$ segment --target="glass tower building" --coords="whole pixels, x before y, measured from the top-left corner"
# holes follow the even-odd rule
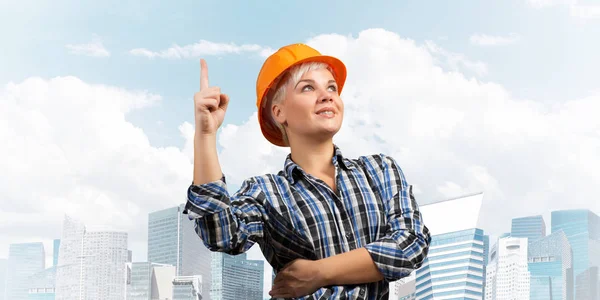
[[[213,269],[211,295],[212,300],[227,300],[232,299],[259,300],[263,300],[264,261],[260,260],[247,260],[247,255],[244,253],[234,256],[218,252],[213,252]]]
[[[468,229],[460,231],[437,235],[433,235],[428,256],[425,260],[423,266],[416,271],[416,300],[436,299],[442,297],[450,297],[465,299],[483,299],[484,271],[484,235],[482,229]]]
[[[27,300],[30,286],[30,277],[45,270],[45,253],[43,243],[39,242],[40,243],[29,243],[11,244],[9,247],[9,255],[7,264],[5,286],[5,299],[10,300]]]
[[[5,259],[0,259],[0,300],[5,300],[5,288],[6,278],[7,260]]]
[[[188,219],[188,216],[181,213],[185,205],[182,205],[150,213],[148,221],[148,262],[171,265],[176,267],[176,276],[190,276],[201,275],[203,284],[201,293],[204,300],[210,299],[211,265],[211,251],[207,249],[195,231],[194,223]]]
[[[546,236],[546,225],[542,216],[538,215],[536,216],[532,216],[516,218],[512,219],[511,228],[511,236],[519,238],[527,238],[529,243]]]
[[[578,294],[580,291],[585,294],[589,294],[589,290],[598,282],[592,283],[584,276],[578,276],[594,266],[600,266],[600,217],[596,214],[589,210],[581,209],[577,210],[570,210],[552,211],[551,227],[552,233],[561,230],[565,233],[573,252],[573,277],[575,281],[575,299],[579,299]],[[582,278],[579,283],[576,278]]]
[[[529,243],[528,250],[528,266],[531,277],[530,282],[530,300],[536,300],[559,299],[569,300],[573,300],[573,272],[572,267],[573,253],[566,235],[561,231],[556,231],[551,234],[534,242]]]

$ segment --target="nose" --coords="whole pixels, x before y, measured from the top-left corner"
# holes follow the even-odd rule
[[[331,92],[327,91],[328,90],[323,90],[319,96],[319,102],[329,102],[333,101],[333,98]]]
[[[329,102],[333,101],[333,98],[329,95],[325,95],[321,97],[319,101],[322,102]]]

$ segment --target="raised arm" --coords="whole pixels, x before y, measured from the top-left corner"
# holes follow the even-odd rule
[[[220,179],[222,175],[222,171],[218,159],[216,144],[216,136],[217,130],[223,122],[226,110],[229,102],[229,97],[225,94],[221,94],[220,87],[209,87],[208,80],[208,70],[205,60],[201,59],[200,90],[194,96],[195,133],[194,140],[194,161],[193,184],[203,184],[216,181]]]
[[[200,90],[194,96],[195,133],[194,140],[194,160],[193,181],[187,191],[187,202],[183,213],[188,214],[190,219],[195,222],[195,230],[209,250],[236,254],[245,252],[257,241],[263,237],[263,225],[264,209],[262,205],[265,196],[253,181],[247,180],[235,195],[230,196],[227,190],[227,185],[219,163],[216,145],[216,132],[223,122],[229,99],[226,95],[222,94],[219,87],[209,87],[208,80],[208,69],[205,61],[201,59]]]

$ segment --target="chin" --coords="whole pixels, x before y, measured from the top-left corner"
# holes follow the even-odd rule
[[[332,136],[338,133],[340,129],[341,126],[335,126],[337,127],[322,128],[320,131],[320,133],[326,135],[330,135]]]

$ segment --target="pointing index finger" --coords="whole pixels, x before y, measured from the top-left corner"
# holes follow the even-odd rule
[[[208,70],[206,62],[204,59],[201,59],[200,64],[201,69],[200,80],[200,90],[202,90],[208,88],[209,84],[208,83]]]

